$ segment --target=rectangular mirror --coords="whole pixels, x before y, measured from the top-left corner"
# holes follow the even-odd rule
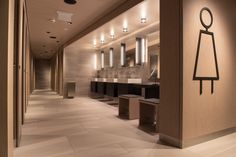
[[[153,81],[151,82],[157,81],[158,77],[159,69],[160,71],[159,66],[159,59],[160,49],[158,45],[154,45],[148,48],[149,53],[148,53],[149,73],[149,81]]]
[[[135,49],[132,49],[126,52],[126,66],[129,67],[134,67],[135,65]]]
[[[121,48],[120,53],[120,63],[122,67],[124,67],[126,63],[126,44],[125,43],[121,43],[121,47],[119,48]]]

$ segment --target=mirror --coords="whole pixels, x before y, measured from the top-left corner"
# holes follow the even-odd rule
[[[129,67],[134,67],[135,65],[135,49],[132,49],[126,52],[126,66]]]
[[[160,50],[159,52],[159,46],[157,45],[153,45],[155,46],[152,46],[148,48],[149,52],[148,59],[149,57],[149,81],[153,81],[151,82],[157,81],[157,80],[159,76],[159,54]]]

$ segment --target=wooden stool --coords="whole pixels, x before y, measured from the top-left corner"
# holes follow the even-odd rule
[[[158,132],[158,117],[157,119],[158,113],[158,109],[159,99],[155,99],[151,98],[152,99],[140,99],[139,102],[140,108],[139,121],[139,125],[141,128],[145,128],[150,129],[155,131],[153,132]]]
[[[139,99],[143,98],[142,97],[137,95],[121,95],[123,96],[119,96],[119,113],[118,113],[120,117],[130,119],[130,120],[134,119],[138,119],[139,117]]]

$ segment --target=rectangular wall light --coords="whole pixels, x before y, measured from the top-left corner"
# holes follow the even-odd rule
[[[142,51],[142,38],[136,38],[136,42],[135,57],[135,61],[136,65],[140,65],[141,63],[141,59],[142,53],[141,55]]]
[[[136,38],[136,42],[135,57],[135,61],[136,65],[141,65],[141,64],[146,62],[147,60],[147,42],[146,38]]]
[[[97,54],[94,54],[94,70],[97,70]]]
[[[147,62],[147,58],[148,54],[147,55],[148,51],[147,44],[147,39],[146,38],[142,38],[142,43],[141,48],[142,46],[142,53],[141,51],[142,56],[141,60],[143,64],[144,63]]]
[[[113,59],[114,55],[113,57],[114,53],[114,49],[112,48],[110,48],[109,55],[109,63],[111,64],[109,64],[112,69],[113,66]]]
[[[104,51],[101,51],[101,69],[104,69]]]
[[[121,43],[121,47],[120,58],[121,56],[120,60],[121,66],[125,66],[126,54],[126,44],[125,43]]]

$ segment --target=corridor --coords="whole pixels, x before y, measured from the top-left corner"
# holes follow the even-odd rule
[[[160,144],[157,144],[158,135],[151,135],[138,129],[138,121],[136,120],[128,121],[117,118],[117,108],[87,97],[80,97],[73,99],[63,99],[54,92],[42,90],[36,90],[31,96],[25,122],[23,129],[21,147],[15,149],[14,156],[17,157],[153,157],[155,156],[162,157],[218,157],[222,156],[227,157],[233,157],[236,153],[236,134],[232,134],[224,137],[191,147],[182,150]]]

